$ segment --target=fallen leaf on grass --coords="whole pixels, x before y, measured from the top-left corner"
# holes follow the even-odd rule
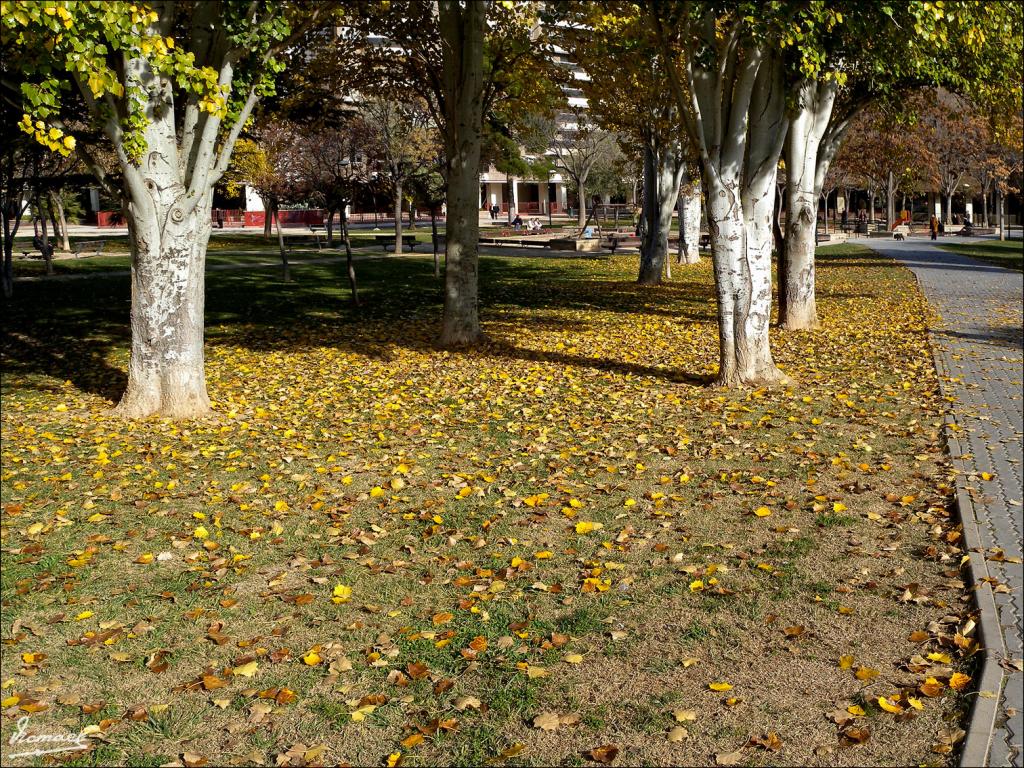
[[[604,764],[611,764],[616,758],[619,752],[619,747],[614,744],[606,744],[589,750],[585,755],[597,762]]]
[[[560,723],[560,718],[558,714],[554,712],[548,711],[537,715],[533,720],[533,727],[547,731],[553,731],[557,729]]]
[[[743,750],[739,749],[734,751],[726,753],[715,753],[715,760],[717,766],[734,766],[739,764],[744,758]]]
[[[237,666],[232,669],[232,675],[237,676],[252,677],[258,669],[258,661],[250,661],[250,662]]]

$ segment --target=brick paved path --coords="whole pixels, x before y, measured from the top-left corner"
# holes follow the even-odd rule
[[[1006,587],[995,586],[993,596],[999,632],[991,632],[986,643],[995,662],[1022,659],[1023,610],[1021,557],[1024,507],[1022,445],[1024,438],[1024,350],[1022,274],[935,248],[925,240],[911,239],[905,242],[871,241],[869,245],[882,254],[893,257],[914,271],[928,300],[943,320],[931,331],[945,394],[955,398],[952,419],[960,427],[950,445],[954,465],[962,472],[958,496],[966,527],[975,521],[985,560],[976,555],[973,561]],[[1001,671],[1003,692],[994,715],[994,728],[986,762],[993,766],[1021,766],[1024,753],[1024,683],[1021,672],[990,667],[997,685]],[[975,738],[974,759],[984,754],[993,720],[981,715],[984,739]],[[1001,549],[1006,558],[1019,558],[1014,564],[991,559]],[[982,586],[978,601],[991,603],[988,586]],[[994,475],[990,481],[983,480],[982,471]],[[969,729],[968,746],[975,734]]]

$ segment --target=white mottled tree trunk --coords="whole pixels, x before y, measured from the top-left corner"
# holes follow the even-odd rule
[[[717,383],[722,386],[761,386],[788,381],[787,377],[776,367],[770,350],[772,218],[774,211],[774,188],[778,161],[786,131],[781,71],[777,61],[769,53],[760,67],[761,53],[749,51],[733,95],[733,109],[744,109],[731,117],[731,129],[738,139],[735,145],[724,148],[717,162],[705,162],[706,184],[708,192],[707,209],[718,300],[720,339],[720,367]],[[744,105],[741,87],[751,89]]]
[[[786,203],[786,231],[784,243],[783,274],[778,277],[786,300],[780,304],[780,325],[790,330],[810,329],[816,327],[818,322],[816,306],[814,260],[818,203],[822,184],[831,157],[824,158],[822,142],[831,117],[836,93],[835,83],[804,80],[798,92],[799,104],[791,120],[786,145],[787,196]]]
[[[700,235],[702,195],[702,187],[699,175],[688,176],[684,180],[680,197],[680,239],[681,262],[687,264],[695,264],[700,262],[700,252],[699,247]]]
[[[152,216],[144,207],[129,201],[128,220],[132,254],[131,348],[127,388],[117,408],[118,414],[135,418],[157,414],[173,418],[189,418],[203,415],[211,408],[206,387],[203,349],[204,327],[204,275],[206,250],[211,228],[210,218],[211,200],[209,193],[182,217],[183,187],[162,186],[163,179],[152,174],[145,182],[152,195]]]

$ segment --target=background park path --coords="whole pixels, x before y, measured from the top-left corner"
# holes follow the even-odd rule
[[[1024,437],[1024,329],[1021,325],[1024,275],[931,246],[927,241],[911,239],[904,242],[868,241],[875,250],[906,265],[916,274],[924,294],[941,319],[929,329],[944,394],[954,400],[947,421],[951,457],[958,472],[957,493],[968,547],[984,550],[971,554],[975,579],[990,577],[995,581],[978,585],[978,599],[982,609],[982,642],[989,650],[985,666],[978,672],[980,692],[1002,690],[1000,698],[977,698],[961,765],[1021,766],[1024,753],[1024,685],[1018,668],[1022,655],[1022,542],[1024,507],[1022,444]],[[1000,562],[999,550],[1014,562]],[[983,472],[994,476],[985,481]]]

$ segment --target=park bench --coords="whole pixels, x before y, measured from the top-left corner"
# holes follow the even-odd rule
[[[816,243],[826,242],[831,241],[831,234],[824,233],[816,233]]]
[[[479,244],[485,245],[498,246],[531,247],[540,247],[544,248],[549,247],[549,241],[545,240],[540,240],[500,237],[502,238],[490,237],[482,237],[478,238]]]
[[[387,251],[389,245],[393,249],[396,243],[396,236],[378,235],[375,238],[376,242],[381,245]],[[415,235],[402,235],[403,248],[407,247],[411,250],[415,250],[415,246],[417,242]]]
[[[711,241],[710,234],[706,233],[700,235],[698,246],[702,250],[710,248]]]
[[[616,253],[618,247],[623,246],[640,246],[641,238],[632,233],[611,232],[601,246],[610,248],[613,254]]]
[[[287,240],[287,248],[289,252],[301,249],[305,250],[314,247],[319,251],[325,248],[323,238],[319,233],[314,231],[312,235],[307,236],[289,237]]]
[[[71,252],[75,254],[76,258],[80,256],[84,253],[91,253],[96,256],[101,255],[105,247],[106,239],[99,239],[101,240],[85,241],[76,242],[71,244]]]

